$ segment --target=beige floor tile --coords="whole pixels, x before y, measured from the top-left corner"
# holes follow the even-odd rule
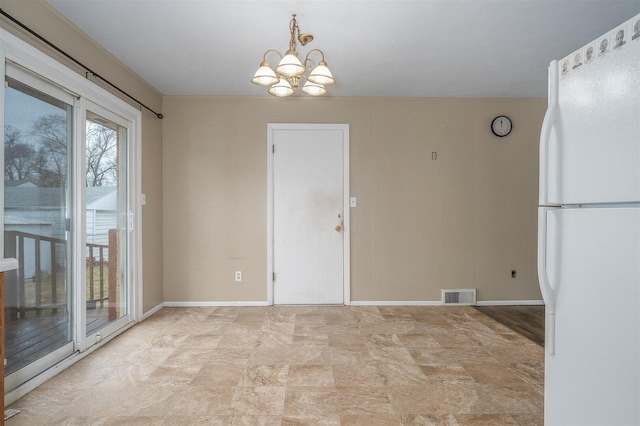
[[[286,416],[282,418],[282,426],[337,426],[341,425],[340,417],[320,416]]]
[[[381,387],[349,386],[337,386],[336,390],[341,407],[340,411],[341,415],[354,415],[395,414],[391,404],[387,390]]]
[[[524,383],[523,377],[515,371],[506,365],[498,362],[488,362],[480,363],[476,362],[472,363],[468,362],[462,362],[461,365],[478,383],[486,384],[497,383]]]
[[[228,416],[233,414],[232,403],[236,388],[228,387],[217,388],[213,387],[193,386],[186,386],[175,389],[175,396],[177,399],[175,406],[169,415],[177,415],[189,417]]]
[[[504,414],[463,414],[454,416],[457,423],[461,426],[506,426],[519,425],[510,415]]]
[[[201,367],[194,376],[191,384],[195,386],[208,387],[230,387],[239,386],[244,376],[245,368],[243,365],[229,365],[211,364],[207,363]]]
[[[405,426],[460,426],[453,415],[418,415],[410,414],[400,416],[402,420],[402,424]]]
[[[221,416],[217,415],[211,416],[189,416],[169,415],[164,420],[163,425],[168,426],[182,426],[201,425],[222,426],[226,426],[232,424],[233,416]]]
[[[281,416],[244,416],[235,416],[231,419],[230,423],[225,423],[226,425],[241,426],[281,426]]]
[[[273,415],[282,415],[283,409],[283,404],[285,393],[285,387],[281,386],[259,386],[257,387],[241,387],[237,388],[232,402],[232,407],[234,415],[252,415],[256,416]]]
[[[376,386],[380,387],[385,385],[386,381],[385,377],[380,371],[375,363],[364,363],[356,365],[346,364],[333,364],[333,373],[336,386]]]
[[[543,425],[544,349],[471,307],[371,306],[276,306],[250,307],[164,308],[8,407],[24,411],[6,422],[7,426],[51,424],[266,425]]]
[[[340,347],[330,347],[329,352],[331,359],[331,364],[335,365],[336,364],[369,364],[374,362],[374,361],[367,347],[344,348]]]
[[[400,414],[469,414],[504,413],[505,409],[483,388],[478,385],[467,384],[463,386],[447,385],[433,385],[428,387],[416,386],[400,386],[390,388],[390,399],[395,411]]]
[[[342,415],[340,419],[340,426],[370,426],[374,425],[379,426],[401,426],[403,424],[398,415],[392,414],[352,414]]]
[[[267,386],[286,386],[290,367],[288,364],[282,364],[280,365],[249,365],[244,370],[240,386],[248,387]]]
[[[332,417],[339,415],[341,406],[337,393],[334,387],[287,387],[284,408],[284,416],[289,417]]]
[[[453,363],[447,364],[440,364],[420,365],[419,367],[426,379],[426,383],[433,384],[441,384],[460,385],[476,383],[475,379],[471,376],[465,368],[461,365]]]
[[[335,386],[333,370],[331,365],[295,365],[290,365],[287,381],[287,386]]]

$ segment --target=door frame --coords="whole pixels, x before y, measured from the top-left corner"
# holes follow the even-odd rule
[[[267,253],[267,305],[274,305],[274,282],[273,278],[274,268],[274,190],[274,132],[280,130],[338,130],[343,132],[343,235],[343,305],[349,305],[351,300],[350,291],[350,218],[349,147],[349,124],[319,124],[289,123],[268,123],[267,128]]]

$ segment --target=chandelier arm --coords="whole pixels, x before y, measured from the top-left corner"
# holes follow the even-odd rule
[[[267,56],[270,52],[274,52],[277,53],[281,60],[283,57],[283,56],[278,50],[274,49],[269,49],[264,53],[263,58],[263,62],[266,62],[266,58]]]
[[[310,55],[315,51],[319,52],[322,58],[321,61],[325,61],[324,53],[319,49],[315,48],[313,49],[311,49],[307,54],[305,58],[305,62],[308,60],[310,60]]]

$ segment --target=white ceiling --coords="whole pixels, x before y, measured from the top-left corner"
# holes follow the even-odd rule
[[[294,1],[148,0],[44,0],[164,95],[204,95],[267,96],[265,88],[249,83],[267,48],[275,48],[283,52],[288,48],[290,14],[296,13],[301,31],[315,35],[313,43],[298,48],[304,56],[312,47],[322,49],[337,81],[329,90],[329,96],[382,97],[546,97],[547,63],[566,55],[640,12],[640,0],[460,0],[366,1],[298,0]]]

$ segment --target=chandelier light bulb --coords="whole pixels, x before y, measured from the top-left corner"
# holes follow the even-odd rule
[[[305,93],[312,96],[321,96],[325,94],[326,94],[326,90],[323,85],[321,85],[308,81],[307,81],[301,90]]]
[[[279,82],[275,84],[269,89],[269,93],[274,96],[279,97],[286,97],[292,95],[294,91],[288,81],[284,77],[280,77]]]
[[[321,61],[317,67],[313,69],[311,73],[308,78],[311,82],[322,85],[327,85],[334,84],[335,81],[331,72],[327,66],[326,62]]]
[[[282,75],[290,77],[294,76],[298,76],[304,73],[305,69],[298,57],[296,52],[292,51],[288,51],[276,68],[276,72]]]
[[[278,82],[279,80],[274,71],[270,68],[269,64],[265,61],[263,61],[251,80],[255,84],[265,86],[270,86]]]

